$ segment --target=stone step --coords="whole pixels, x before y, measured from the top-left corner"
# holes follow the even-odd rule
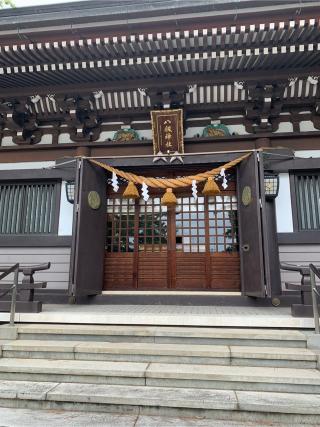
[[[290,347],[302,347],[306,348],[307,336],[303,331],[293,330],[219,328],[179,327],[124,326],[112,325],[74,325],[34,324],[18,324],[18,339],[62,340],[67,341],[71,340],[80,341],[139,342],[170,343],[199,344],[236,345]]]
[[[0,406],[6,407],[23,408],[107,412],[114,412],[141,415],[159,415],[189,417],[200,417],[233,421],[250,421],[277,422],[284,422],[288,425],[299,424],[311,424],[318,425],[320,410],[320,395],[263,392],[205,389],[156,387],[108,385],[79,383],[80,384],[47,382],[7,381],[0,380]]]
[[[189,364],[150,363],[99,361],[69,360],[57,360],[10,358],[1,358],[0,363],[0,379],[13,380],[69,382],[100,384],[113,384],[142,385],[160,387],[200,388],[254,391],[288,392],[297,393],[311,393],[320,394],[320,371],[315,369],[304,369],[240,366],[203,365]]]
[[[180,344],[137,343],[109,342],[98,342],[31,340],[16,340],[0,344],[0,355],[2,350],[2,358],[15,358],[60,359],[67,360],[71,359],[84,360],[139,362],[150,362],[200,364],[255,366],[290,367],[299,368],[317,368],[317,356],[313,351],[303,348],[236,346]]]

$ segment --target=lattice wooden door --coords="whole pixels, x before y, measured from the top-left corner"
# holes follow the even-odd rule
[[[195,290],[240,290],[240,282],[237,221],[237,204],[234,186],[217,197],[198,197],[197,202],[189,195],[179,195],[177,207],[168,209],[161,205],[159,196],[150,197],[148,202],[123,199],[119,197],[109,197],[107,207],[107,236],[105,260],[105,278],[104,289],[124,289],[162,290],[166,289]]]

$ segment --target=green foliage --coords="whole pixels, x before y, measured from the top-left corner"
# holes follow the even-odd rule
[[[0,0],[0,9],[6,7],[13,7],[11,8],[15,7],[14,1],[12,0]]]

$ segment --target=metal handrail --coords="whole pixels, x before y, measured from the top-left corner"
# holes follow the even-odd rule
[[[0,272],[3,272],[0,276],[0,280],[1,280],[7,276],[12,273],[14,273],[14,278],[13,285],[1,295],[0,296],[0,297],[5,295],[10,292],[11,289],[12,291],[11,301],[10,312],[10,326],[14,326],[14,321],[16,308],[17,292],[18,283],[19,269],[19,263],[18,263],[14,265],[13,266],[4,268],[0,268]]]
[[[320,299],[320,294],[317,289],[316,284],[316,275],[320,280],[320,270],[314,265],[313,264],[309,264],[310,272],[310,278],[312,293],[311,291],[312,296],[313,314],[314,315],[315,331],[316,334],[320,334],[319,313],[317,298],[317,295]]]

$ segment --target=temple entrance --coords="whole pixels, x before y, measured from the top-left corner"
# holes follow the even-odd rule
[[[153,194],[146,203],[144,200],[125,199],[113,194],[107,198],[107,235],[104,271],[104,290],[175,290],[240,291],[240,268],[238,246],[237,202],[234,182],[230,184],[229,189],[214,197],[204,197],[200,194],[196,201],[189,193],[177,195],[177,205],[172,208],[162,207],[160,194]]]

